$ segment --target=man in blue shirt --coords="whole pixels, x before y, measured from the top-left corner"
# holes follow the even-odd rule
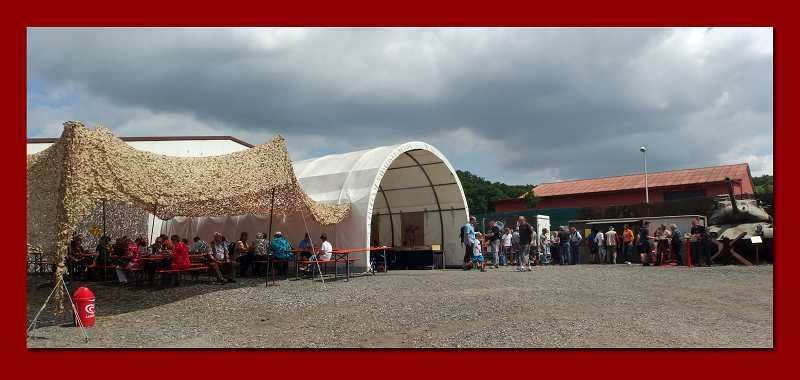
[[[465,266],[472,261],[473,247],[473,241],[475,241],[475,230],[474,226],[477,221],[475,217],[471,216],[468,221],[461,229],[461,240],[465,247],[464,264]]]
[[[308,233],[306,233],[303,240],[300,241],[297,248],[303,251],[301,254],[307,259],[313,254],[313,245]]]

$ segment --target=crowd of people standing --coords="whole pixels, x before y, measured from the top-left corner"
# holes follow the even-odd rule
[[[617,233],[614,226],[590,229],[588,236],[584,236],[573,226],[568,227],[562,226],[553,231],[543,228],[539,231],[522,216],[518,217],[515,225],[506,227],[502,222],[491,220],[485,234],[477,231],[477,220],[474,216],[461,228],[460,239],[465,249],[464,258],[464,270],[478,267],[485,272],[486,264],[484,251],[492,256],[492,264],[495,269],[505,265],[516,266],[516,271],[532,271],[532,266],[552,264],[571,265],[581,264],[581,247],[587,247],[590,264],[614,264],[623,263],[632,266],[635,254],[643,266],[668,264],[673,265],[687,265],[683,247],[688,240],[695,265],[711,265],[708,243],[708,238],[705,228],[697,219],[693,220],[691,229],[687,235],[675,224],[658,226],[651,235],[650,222],[646,220],[634,231],[630,225],[624,225],[621,233]]]

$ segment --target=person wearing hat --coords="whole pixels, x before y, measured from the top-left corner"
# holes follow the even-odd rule
[[[253,242],[253,251],[256,256],[252,259],[254,264],[262,264],[267,262],[267,256],[269,249],[269,240],[267,240],[267,234],[260,232],[256,234],[256,238]],[[257,265],[253,265],[253,272],[264,267]]]
[[[279,231],[274,234],[273,238],[270,242],[270,249],[274,259],[278,261],[278,274],[283,275],[288,271],[288,263],[293,257],[291,244],[283,235],[280,231]]]

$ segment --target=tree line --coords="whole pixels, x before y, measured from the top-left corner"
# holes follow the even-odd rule
[[[470,213],[477,214],[491,212],[495,211],[492,203],[498,200],[518,197],[532,189],[534,185],[510,185],[499,182],[494,182],[487,180],[468,171],[457,170],[457,174],[461,182],[470,211]]]

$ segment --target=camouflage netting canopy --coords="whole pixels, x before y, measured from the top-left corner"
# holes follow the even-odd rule
[[[138,150],[112,135],[109,130],[101,127],[92,130],[77,122],[66,122],[60,139],[44,151],[28,156],[27,167],[27,242],[55,255],[58,264],[57,277],[63,272],[63,261],[68,243],[81,220],[92,212],[102,201],[119,202],[145,210],[163,219],[179,216],[193,217],[280,213],[304,213],[323,225],[338,223],[349,214],[350,204],[326,204],[315,202],[304,192],[295,175],[283,138],[278,136],[265,143],[243,151],[225,155],[205,157],[171,157]],[[274,210],[270,209],[274,193]]]

